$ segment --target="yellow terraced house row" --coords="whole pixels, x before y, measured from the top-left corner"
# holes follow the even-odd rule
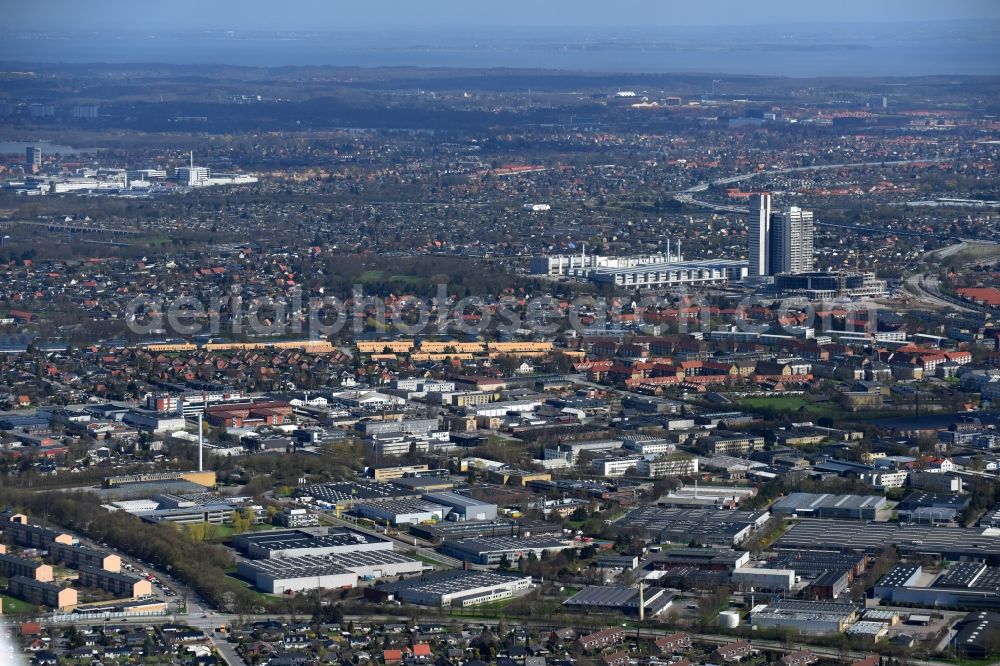
[[[440,353],[449,352],[466,353],[471,354],[484,352],[486,348],[485,343],[481,342],[432,341],[422,341],[419,346],[419,351],[423,353]]]
[[[394,353],[408,353],[414,348],[414,340],[393,340],[391,341],[356,341],[357,352],[370,354],[375,353],[382,353],[388,351]]]
[[[438,361],[450,359],[466,360],[470,360],[474,358],[474,354],[470,353],[451,352],[433,353],[428,353],[421,351],[419,352],[414,352],[410,354],[410,360],[415,361]]]
[[[142,345],[142,348],[152,352],[178,352],[195,351],[199,349],[210,351],[218,351],[280,349],[298,349],[311,353],[326,353],[334,351],[334,347],[330,342],[323,340],[300,340],[296,341],[246,342],[206,343],[200,346],[193,343],[157,343]]]
[[[504,353],[517,353],[548,352],[553,349],[553,342],[523,342],[488,342],[487,347],[491,352]]]

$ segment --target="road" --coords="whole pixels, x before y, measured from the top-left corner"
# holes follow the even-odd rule
[[[186,602],[187,610],[194,615],[209,612],[210,608],[202,602],[198,594],[184,583],[172,576],[164,570],[156,568],[149,563],[145,563],[119,549],[77,535],[80,544],[84,546],[118,555],[121,559],[123,566],[127,563],[133,565],[135,574],[144,571],[156,577],[162,585],[171,589],[177,595],[168,597],[154,587],[154,594],[168,603],[168,610],[179,610],[181,604]],[[133,573],[125,570],[126,574]]]
[[[952,161],[945,159],[920,159],[916,160],[904,160],[846,163],[807,166],[751,172],[718,179],[690,187],[674,195],[674,199],[682,203],[699,206],[719,211],[747,214],[748,208],[714,203],[694,198],[695,194],[707,191],[711,187],[727,185],[757,177],[765,177],[797,173],[878,166],[895,166],[920,163]]]
[[[940,291],[940,281],[937,276],[930,273],[919,273],[908,276],[904,281],[904,288],[918,299],[940,308],[956,310],[962,312],[976,314],[989,311],[988,309],[964,302],[944,294]],[[928,252],[924,255],[930,261],[937,261],[954,255],[973,244],[994,244],[987,241],[976,241],[962,240],[962,241],[944,248]],[[966,264],[967,266],[977,264],[975,260]]]

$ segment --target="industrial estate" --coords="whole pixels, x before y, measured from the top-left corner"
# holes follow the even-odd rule
[[[434,68],[200,67],[20,63],[0,74],[0,244],[0,633],[10,638],[9,664],[121,664],[555,666],[694,664],[984,664],[1000,658],[1000,111],[996,77],[802,78]]]

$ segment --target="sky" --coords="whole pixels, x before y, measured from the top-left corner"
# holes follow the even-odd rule
[[[890,23],[899,21],[1000,20],[1000,1],[996,0],[628,0],[363,0],[168,0],[160,2],[129,0],[99,0],[89,3],[78,0],[34,0],[30,2],[8,2],[0,11],[0,26],[8,30],[185,30],[189,29],[258,30],[342,30],[355,31],[478,27],[531,27],[602,28],[767,25],[818,23]]]

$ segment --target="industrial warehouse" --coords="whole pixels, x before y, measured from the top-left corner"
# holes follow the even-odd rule
[[[322,555],[248,561],[240,561],[237,566],[238,574],[263,592],[278,594],[321,588],[352,588],[358,585],[359,580],[375,580],[384,577],[422,573],[422,563],[390,550],[377,550]]]
[[[773,514],[785,514],[794,516],[841,519],[875,520],[878,514],[886,505],[886,498],[882,496],[838,495],[797,492],[792,493],[776,502],[771,509]]]
[[[643,619],[650,619],[661,615],[669,609],[674,598],[674,594],[662,588],[644,588],[640,589],[620,586],[588,586],[562,603],[569,610],[586,613],[607,614],[623,614]]]
[[[553,553],[578,547],[575,542],[541,536],[516,538],[510,537],[493,537],[474,539],[445,540],[440,550],[445,554],[470,563],[485,565],[497,565],[506,560],[512,564],[532,554],[540,558],[545,553]]]
[[[805,519],[793,525],[775,543],[775,549],[832,550],[866,552],[874,556],[889,546],[894,546],[901,555],[918,557],[922,555],[953,560],[984,560],[991,557],[1000,557],[1000,536],[990,534],[988,530],[953,527],[946,528],[917,525],[902,525],[886,523],[851,521],[833,521]]]
[[[260,533],[241,534],[233,538],[233,546],[253,559],[272,559],[335,554],[361,551],[392,550],[392,542],[384,538],[365,532],[348,528],[314,528],[312,529],[278,530]]]
[[[442,521],[450,511],[450,507],[422,500],[402,499],[398,500],[388,500],[359,504],[354,507],[354,513],[362,517],[396,526],[417,524]]]
[[[412,579],[381,584],[368,590],[369,597],[385,600],[393,600],[420,605],[439,607],[454,606],[459,608],[511,598],[515,593],[530,589],[532,584],[531,577],[527,576],[490,571],[477,571],[453,570],[433,573]]]
[[[990,566],[980,562],[956,562],[927,584],[923,569],[920,565],[910,564],[897,566],[883,577],[872,590],[873,595],[886,602],[897,604],[917,605],[937,608],[1000,609],[1000,567]]]
[[[722,511],[712,508],[691,509],[679,507],[668,507],[648,506],[632,510],[623,516],[616,524],[619,528],[640,530],[644,535],[661,543],[688,543],[694,540],[706,545],[731,547],[742,542],[757,528],[764,524],[770,516],[769,512]]]
[[[771,603],[755,606],[750,612],[751,624],[755,627],[774,629],[794,629],[800,632],[817,634],[838,633],[845,631],[849,624],[857,620],[858,610],[853,604],[816,601],[803,601],[783,599]]]

